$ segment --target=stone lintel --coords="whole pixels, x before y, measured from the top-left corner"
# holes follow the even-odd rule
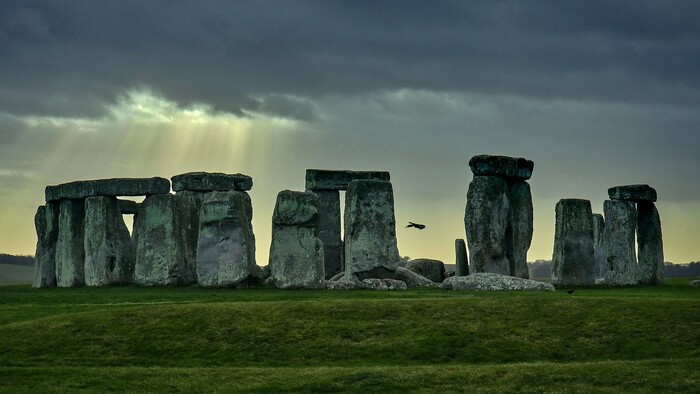
[[[471,158],[469,163],[472,173],[476,176],[494,176],[524,180],[530,179],[534,168],[534,162],[523,158],[517,158],[505,156],[487,155],[476,155]]]
[[[199,172],[190,172],[172,177],[172,181],[173,191],[177,192],[186,190],[191,191],[200,191],[204,192],[219,191],[248,191],[252,189],[253,183],[252,177],[240,173],[234,174]]]
[[[45,190],[45,196],[47,202],[55,201],[63,199],[83,199],[88,197],[105,196],[145,196],[157,194],[168,194],[170,191],[170,181],[164,178],[155,177],[153,178],[118,178],[70,182],[53,186],[47,186]]]
[[[306,169],[306,190],[347,190],[349,183],[355,180],[373,180],[390,181],[390,173],[385,171],[361,171]]]
[[[637,185],[616,186],[608,189],[608,195],[611,200],[633,201],[636,202],[642,201],[649,202],[657,202],[657,193],[655,189],[645,184],[639,184]]]

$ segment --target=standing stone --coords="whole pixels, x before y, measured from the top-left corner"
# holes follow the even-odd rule
[[[185,264],[183,280],[183,284],[192,284],[197,282],[197,273],[196,269],[197,255],[197,248],[200,220],[200,212],[205,193],[193,191],[178,191],[175,195],[177,207],[178,220],[182,247],[184,252]]]
[[[639,264],[639,281],[643,284],[658,284],[663,283],[664,261],[663,243],[661,229],[661,223],[658,211],[653,202],[644,202],[640,201],[637,205],[638,218],[637,223],[638,258]]]
[[[530,247],[533,234],[533,207],[530,186],[526,181],[508,181],[509,195],[509,200],[511,209],[509,215],[509,224],[506,231],[507,252],[510,268],[510,275],[526,279],[529,279],[529,270],[527,264],[527,253]]]
[[[256,260],[256,244],[255,237],[252,224],[253,214],[252,200],[247,192],[240,192],[243,199],[247,220],[249,241],[247,244],[248,261],[250,266],[254,268],[257,267]]]
[[[324,248],[324,263],[326,279],[330,278],[341,272],[342,268],[342,247],[341,234],[340,205],[339,190],[314,190],[313,192],[319,196],[319,231],[318,238],[322,241]]]
[[[596,269],[594,256],[593,221],[590,201],[578,199],[561,199],[556,206],[556,221],[553,260],[552,271],[552,277],[554,285],[575,286],[591,286],[595,284]]]
[[[85,284],[84,271],[84,200],[76,199],[66,199],[60,201],[59,224],[59,230],[56,245],[56,273],[57,285],[60,287],[72,287],[81,286]]]
[[[201,208],[198,244],[197,249],[197,275],[199,285],[207,287],[246,287],[255,272],[255,262],[250,260],[250,252],[249,243],[253,242],[250,224],[246,214],[246,205],[243,193],[234,191],[221,192],[217,191],[208,193],[204,197]]]
[[[462,239],[455,239],[455,252],[456,256],[455,269],[455,276],[464,276],[469,275],[469,271],[468,258],[467,254],[465,241]]]
[[[56,266],[55,262],[56,252],[56,244],[58,235],[59,205],[56,203],[49,203],[39,207],[35,216],[35,226],[37,234],[37,243],[35,257],[35,275],[33,283],[34,288],[54,287],[57,285],[56,278]]]
[[[442,261],[430,259],[416,259],[409,261],[406,265],[406,269],[407,269],[421,275],[430,280],[437,283],[441,283],[445,278],[445,266]]]
[[[345,274],[357,274],[359,279],[393,277],[400,260],[397,245],[393,190],[390,182],[377,180],[355,180],[350,183],[346,193],[344,218],[345,256]]]
[[[469,259],[471,263],[473,272],[489,272],[510,275],[510,265],[506,254],[507,250],[506,235],[510,209],[510,204],[508,200],[508,185],[504,178],[492,176],[474,176],[468,190],[465,220],[465,225],[470,254]]]
[[[184,248],[181,241],[178,219],[176,196],[171,194],[150,195],[143,201],[138,215],[135,219],[134,229],[136,246],[135,282],[141,285],[174,285],[183,283],[185,276],[185,261]]]
[[[600,214],[593,214],[593,228],[594,250],[594,257],[597,269],[596,279],[604,279],[605,275],[606,259],[604,244],[604,240],[605,222],[604,217]]]
[[[271,280],[277,288],[294,289],[325,289],[324,246],[321,240],[317,237],[318,233],[320,200],[317,194],[310,192],[297,192],[286,190],[278,194],[272,220],[273,224],[272,239],[270,250],[269,265],[271,272]]]
[[[638,283],[638,269],[635,251],[635,231],[637,223],[637,214],[634,201],[606,200],[604,204],[605,225],[604,238],[604,243],[606,255],[606,262],[605,283],[609,285],[633,285]]]
[[[90,197],[85,200],[85,236],[84,240],[85,258],[85,283],[89,286],[99,286],[117,284],[127,284],[132,282],[134,274],[135,253],[129,232],[123,219],[119,204],[116,197]]]

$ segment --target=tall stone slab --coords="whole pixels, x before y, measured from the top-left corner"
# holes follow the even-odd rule
[[[638,283],[638,268],[635,250],[635,231],[637,224],[637,213],[634,202],[618,200],[605,200],[604,205],[605,224],[604,243],[606,255],[606,261],[605,284],[610,285],[634,285]]]
[[[462,239],[455,239],[455,253],[456,257],[455,264],[455,276],[465,276],[469,275],[469,271],[468,258],[467,254],[465,241]]]
[[[139,213],[135,219],[134,230],[134,236],[136,245],[135,282],[141,285],[175,285],[184,283],[186,262],[184,248],[181,241],[178,207],[175,195],[167,194],[150,195],[142,202]]]
[[[554,285],[573,286],[591,286],[595,284],[596,269],[594,254],[593,221],[590,201],[578,199],[561,199],[556,206],[556,220],[552,272],[552,277]]]
[[[400,260],[397,245],[393,190],[391,183],[387,181],[373,180],[356,180],[349,183],[345,198],[344,228],[345,266],[345,273],[357,275],[359,279],[393,277]]]
[[[200,213],[200,222],[197,249],[197,271],[198,283],[205,287],[246,287],[249,280],[255,272],[255,262],[250,260],[250,250],[249,243],[253,242],[251,229],[246,212],[246,203],[242,192],[230,191],[216,191],[205,194]]]
[[[184,284],[192,284],[197,282],[197,273],[196,269],[197,255],[197,249],[200,221],[200,212],[205,193],[201,192],[184,190],[186,191],[176,191],[175,197],[177,204],[177,211],[181,244],[183,249],[185,261],[184,275],[182,280]]]
[[[273,226],[269,260],[272,282],[277,288],[294,289],[320,289],[325,288],[324,249],[322,241],[317,237],[318,233],[320,200],[318,195],[312,192],[297,192],[286,190],[278,194],[272,220]]]
[[[256,261],[256,242],[252,224],[253,214],[252,200],[247,192],[241,192],[244,204],[248,226],[249,242],[247,244],[248,261],[250,266],[254,268],[257,266]]]
[[[604,217],[600,214],[593,214],[593,224],[594,246],[594,257],[597,269],[596,279],[604,279],[606,267],[606,255],[604,245],[604,240],[605,222]]]
[[[73,287],[85,285],[84,268],[84,200],[80,199],[65,199],[60,201],[59,216],[59,228],[56,246],[56,273],[57,285],[60,287]]]
[[[506,232],[507,253],[510,269],[510,275],[526,279],[529,279],[529,270],[527,264],[527,253],[530,247],[533,234],[533,207],[530,186],[526,181],[508,181],[508,192],[510,205],[509,222]]]
[[[85,283],[89,286],[97,286],[121,284],[128,284],[133,282],[135,258],[135,252],[129,232],[123,219],[119,203],[116,197],[90,197],[85,200],[85,235],[84,239],[85,259]]]
[[[59,205],[54,202],[39,207],[35,216],[35,225],[37,236],[37,242],[35,256],[35,274],[32,287],[37,288],[54,287],[57,285],[56,278],[56,266],[55,262],[56,252],[56,244],[58,235]]]
[[[338,190],[314,190],[313,192],[319,196],[319,220],[318,225],[319,231],[318,238],[322,241],[324,248],[324,268],[326,279],[329,279],[342,271],[342,263],[343,255],[341,235],[340,199]]]
[[[640,201],[637,205],[637,214],[638,212],[637,227],[638,259],[639,267],[639,282],[642,284],[658,284],[663,283],[664,263],[664,256],[660,217],[655,205],[653,202]]]
[[[507,254],[506,232],[509,224],[510,204],[508,197],[508,184],[504,178],[493,176],[474,176],[467,193],[467,203],[465,215],[465,225],[469,250],[469,259],[471,263],[472,272],[489,272],[510,275],[510,265]]]

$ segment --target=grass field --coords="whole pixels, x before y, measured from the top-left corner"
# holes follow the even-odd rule
[[[6,264],[0,264],[0,286],[14,284],[19,284],[33,281],[34,271],[34,266]]]
[[[578,289],[571,296],[565,292],[450,292],[433,289],[392,292],[353,291],[349,292],[203,289],[197,287],[32,289],[25,285],[0,287],[0,391],[5,392],[281,392],[297,391],[402,392],[697,392],[700,388],[700,288],[688,286],[689,279],[675,279],[660,287]]]

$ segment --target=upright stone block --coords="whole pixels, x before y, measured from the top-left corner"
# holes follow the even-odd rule
[[[197,270],[198,282],[201,286],[210,287],[246,287],[249,280],[255,272],[255,261],[250,261],[249,250],[249,243],[253,242],[251,229],[246,212],[246,204],[242,192],[230,191],[225,192],[215,191],[206,194],[201,205],[199,234],[197,252]]]
[[[306,189],[314,191],[321,190],[347,190],[350,183],[355,180],[373,180],[390,181],[390,176],[389,172],[381,171],[361,171],[333,170],[306,169]]]
[[[133,282],[135,258],[135,253],[129,232],[123,220],[121,211],[116,197],[90,197],[85,200],[85,235],[84,239],[85,259],[85,283],[89,286],[98,286],[120,284],[128,284]]]
[[[469,271],[468,258],[467,254],[465,241],[462,239],[455,239],[455,253],[456,257],[455,266],[455,276],[465,276],[469,275]]]
[[[533,233],[533,207],[530,186],[527,182],[521,181],[508,181],[510,209],[509,216],[509,223],[506,231],[507,253],[510,269],[510,275],[526,279],[529,279],[529,270],[527,264],[527,253],[531,244]]]
[[[474,176],[467,193],[467,203],[465,217],[465,225],[470,254],[469,258],[473,272],[489,272],[510,275],[510,265],[507,254],[506,232],[509,224],[510,204],[508,197],[508,184],[504,178],[492,176]]]
[[[391,183],[387,181],[371,180],[355,180],[350,183],[346,195],[344,219],[345,255],[345,274],[355,274],[361,279],[373,277],[381,278],[386,276],[393,277],[400,260],[397,246],[393,191]]]
[[[60,201],[59,216],[59,230],[56,245],[56,273],[57,285],[60,287],[73,287],[85,285],[84,268],[84,200],[76,199],[65,199]]]
[[[635,231],[637,224],[637,213],[634,202],[617,200],[605,200],[604,205],[605,224],[604,241],[606,256],[606,264],[605,283],[609,285],[637,285],[639,276],[635,249]]]
[[[604,279],[606,267],[606,256],[604,244],[604,240],[605,222],[604,217],[600,214],[593,214],[594,254],[597,270],[596,279]]]
[[[637,226],[638,257],[639,267],[639,282],[642,284],[658,284],[663,283],[664,275],[664,255],[660,216],[653,202],[648,202],[640,201],[637,205],[637,211],[638,215]]]
[[[293,289],[320,289],[325,288],[324,250],[322,241],[317,237],[318,232],[320,199],[317,194],[310,192],[297,192],[286,190],[278,194],[273,216],[273,227],[269,263],[272,281],[278,288]]]
[[[329,279],[342,271],[342,250],[340,208],[340,199],[338,190],[317,190],[312,191],[319,196],[319,220],[318,224],[319,230],[318,238],[322,241],[324,248],[324,263],[326,279]]]
[[[56,246],[58,235],[59,211],[59,207],[58,203],[48,203],[39,207],[35,216],[35,226],[37,234],[37,241],[35,257],[35,274],[32,287],[37,288],[54,287],[57,285],[56,278],[56,266],[55,262],[56,252]]]
[[[552,271],[552,278],[555,285],[574,286],[591,286],[595,284],[596,266],[594,256],[593,222],[590,201],[578,199],[561,199],[556,206],[556,221],[553,260]]]
[[[192,284],[197,282],[197,249],[200,221],[200,212],[205,193],[193,191],[178,191],[175,196],[177,207],[178,220],[181,240],[185,261],[185,266],[183,280],[183,284]]]
[[[141,285],[173,285],[182,284],[186,278],[185,269],[186,265],[184,249],[181,240],[178,218],[176,196],[169,194],[160,194],[147,197],[142,204],[134,225],[136,247],[135,282]]]

